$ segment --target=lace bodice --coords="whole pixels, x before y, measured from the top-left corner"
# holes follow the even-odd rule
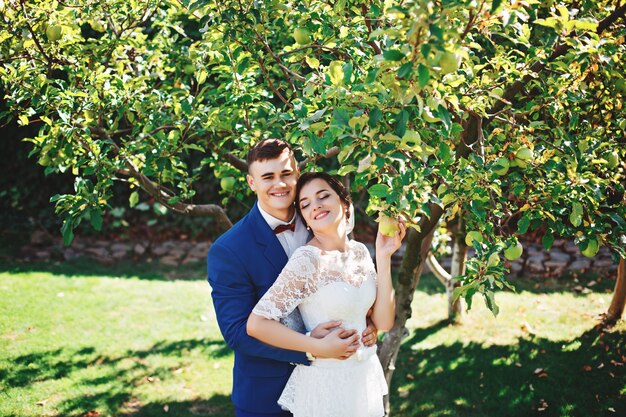
[[[349,241],[345,252],[333,251],[324,251],[314,246],[306,245],[297,249],[275,282],[254,308],[253,313],[274,320],[282,320],[298,307],[302,316],[307,332],[311,330],[321,323],[333,320],[342,320],[344,328],[354,328],[360,332],[364,330],[366,313],[373,304],[376,296],[376,272],[368,250],[361,242]]]

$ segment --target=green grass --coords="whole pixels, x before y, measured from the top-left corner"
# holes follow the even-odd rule
[[[53,265],[0,266],[0,335],[0,416],[234,416],[230,400],[232,354],[220,337],[201,264],[181,274],[194,279],[171,279],[173,271],[159,271],[155,265],[102,266],[66,263]],[[522,292],[497,294],[501,312],[495,319],[478,298],[462,325],[446,325],[446,299],[432,277],[425,276],[416,294],[410,330],[399,355],[390,392],[393,416],[485,416],[626,416],[626,379],[624,370],[626,325],[622,322],[609,333],[593,329],[599,315],[608,307],[610,284],[590,286],[593,291],[582,294],[552,286],[546,294],[527,281]],[[80,268],[89,268],[90,274],[80,274]]]
[[[210,302],[208,284],[204,281],[159,281],[131,278],[66,276],[40,272],[0,273],[0,416],[81,416],[91,411],[106,415],[127,416],[196,415],[229,416],[233,414],[229,400],[232,354],[220,337]]]
[[[577,295],[571,292],[559,292],[551,279],[548,294],[543,294],[528,280],[519,287],[532,288],[534,292],[500,293],[497,298],[501,313],[495,319],[479,297],[475,297],[472,309],[461,325],[446,325],[446,300],[444,294],[417,292],[413,305],[413,316],[409,323],[410,333],[404,342],[396,364],[396,371],[391,389],[392,410],[399,416],[561,416],[581,416],[590,417],[626,415],[626,375],[623,364],[626,360],[626,324],[623,320],[609,332],[595,329],[600,314],[607,310],[612,295],[606,292],[607,285],[593,285],[592,288],[603,291]],[[426,289],[434,280],[427,278]],[[582,277],[581,282],[591,281]]]

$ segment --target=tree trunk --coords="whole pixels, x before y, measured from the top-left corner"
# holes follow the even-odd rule
[[[407,321],[411,316],[411,305],[416,287],[419,282],[425,261],[430,250],[435,227],[443,213],[441,207],[431,204],[431,217],[420,222],[421,231],[417,232],[414,228],[409,228],[406,239],[406,248],[395,288],[396,292],[396,312],[394,326],[386,335],[380,347],[378,356],[385,371],[385,377],[389,387],[395,368],[395,363],[401,343],[407,332],[405,325]],[[389,416],[389,394],[385,398],[385,405],[386,415]]]
[[[451,269],[450,273],[451,279],[446,282],[446,289],[448,300],[448,320],[452,323],[460,323],[463,318],[464,304],[462,299],[460,296],[455,302],[453,299],[453,290],[461,285],[460,281],[453,278],[466,274],[465,273],[465,267],[468,251],[468,247],[465,243],[463,233],[463,229],[459,228],[454,234],[454,239]]]
[[[606,314],[602,324],[610,326],[614,325],[622,317],[626,302],[626,259],[621,256],[619,263],[616,282],[612,300],[609,308]]]

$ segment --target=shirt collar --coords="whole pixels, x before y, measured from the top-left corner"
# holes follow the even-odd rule
[[[294,215],[290,221],[286,222],[276,218],[268,213],[264,210],[261,207],[257,202],[257,206],[262,216],[266,222],[272,230],[278,226],[282,224],[288,224],[292,222],[296,219],[296,213],[294,213]]]

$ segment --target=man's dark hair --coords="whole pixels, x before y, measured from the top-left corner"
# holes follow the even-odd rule
[[[296,188],[295,207],[298,214],[305,224],[306,226],[306,221],[303,219],[299,203],[301,191],[304,186],[315,179],[320,179],[326,182],[338,195],[341,201],[346,207],[350,207],[352,200],[350,193],[342,183],[335,177],[323,172],[306,172],[299,177]],[[346,214],[346,218],[350,218],[350,210]]]
[[[269,138],[270,139],[265,139],[259,142],[250,149],[247,156],[248,170],[252,162],[269,160],[277,158],[282,154],[285,149],[289,149],[290,155],[294,155],[291,145],[281,139]]]

